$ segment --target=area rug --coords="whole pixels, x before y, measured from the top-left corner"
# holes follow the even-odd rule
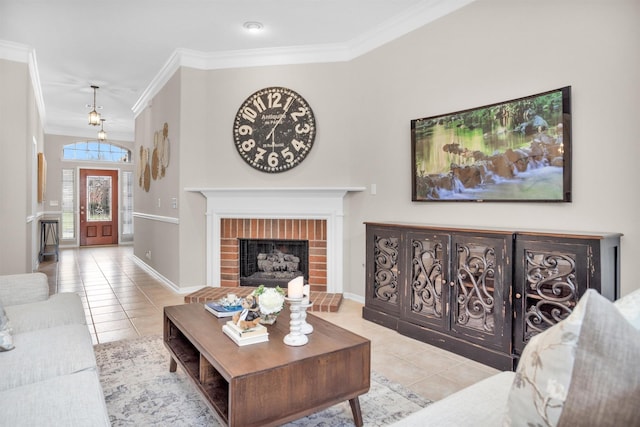
[[[176,373],[169,373],[169,355],[159,335],[101,344],[94,346],[101,381],[112,426],[170,425],[175,426],[220,426],[195,387],[179,367]],[[386,426],[432,403],[399,384],[395,383],[372,371],[370,391],[359,398],[365,426]],[[288,427],[297,426],[310,427],[353,426],[352,412],[347,401],[319,412],[287,424]]]

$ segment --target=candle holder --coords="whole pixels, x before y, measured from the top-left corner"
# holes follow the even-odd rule
[[[301,329],[302,324],[301,319],[301,314],[304,310],[302,307],[303,298],[293,298],[285,297],[285,299],[290,305],[290,333],[285,336],[283,341],[286,345],[293,346],[300,346],[308,343],[308,339]]]
[[[305,298],[306,301],[303,301],[301,305],[301,332],[304,334],[310,334],[312,333],[314,329],[312,325],[306,322],[307,313],[307,309],[313,305],[313,302],[310,302]]]

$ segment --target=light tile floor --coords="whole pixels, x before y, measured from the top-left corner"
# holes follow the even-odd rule
[[[50,292],[75,292],[81,296],[87,320],[94,343],[101,343],[147,335],[157,335],[162,333],[162,310],[164,306],[182,304],[184,295],[177,294],[133,261],[133,248],[129,246],[61,249],[58,263],[47,259],[38,269],[49,276]],[[393,331],[362,319],[362,304],[351,300],[344,300],[337,313],[313,313],[327,320],[370,339],[372,343],[372,369],[392,380],[402,384],[428,399],[438,400],[452,393],[498,372],[492,368],[449,352],[401,335]]]

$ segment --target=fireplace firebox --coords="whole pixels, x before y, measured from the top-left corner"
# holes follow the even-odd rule
[[[238,239],[239,243],[240,269],[240,286],[256,286],[263,285],[267,287],[286,287],[289,281],[298,276],[303,276],[306,284],[308,283],[309,245],[308,240],[260,239]]]

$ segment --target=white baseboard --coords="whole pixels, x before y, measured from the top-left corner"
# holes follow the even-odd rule
[[[176,285],[153,268],[147,264],[141,259],[135,255],[133,255],[133,261],[142,268],[161,282],[164,286],[177,293],[183,295],[189,294],[194,292],[203,288],[205,286],[179,287]]]
[[[350,293],[343,293],[343,298],[355,301],[361,304],[364,304],[365,302],[365,298],[359,295]]]

